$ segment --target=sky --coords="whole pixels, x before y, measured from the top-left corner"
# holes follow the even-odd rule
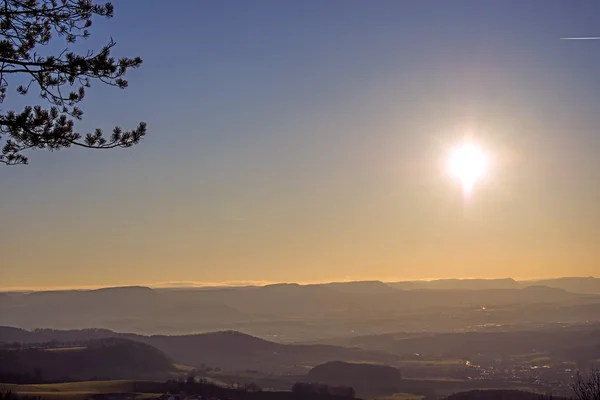
[[[600,36],[600,4],[595,2],[499,0],[403,1],[308,0],[300,2],[267,1],[147,1],[115,1],[115,18],[94,21],[91,38],[76,49],[98,48],[113,37],[117,56],[142,56],[144,65],[128,74],[129,87],[123,91],[93,83],[82,105],[84,116],[77,126],[81,131],[118,126],[129,129],[146,120],[149,132],[144,141],[132,149],[105,151],[72,150],[29,152],[29,166],[0,167],[0,288],[88,287],[177,282],[311,282],[372,279],[392,280],[475,277],[529,278],[600,275],[600,41],[564,41],[561,37]],[[468,137],[482,147],[489,158],[489,172],[467,199],[445,167],[450,150]],[[34,93],[22,99],[9,91],[3,110],[44,103]]]

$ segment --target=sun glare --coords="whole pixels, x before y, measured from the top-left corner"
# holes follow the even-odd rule
[[[472,143],[464,143],[453,151],[450,156],[449,166],[449,170],[452,175],[461,181],[465,194],[471,193],[475,184],[484,177],[487,171],[488,164],[488,160],[483,150]]]

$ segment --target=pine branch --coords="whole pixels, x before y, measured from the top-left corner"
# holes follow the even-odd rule
[[[75,130],[74,121],[82,118],[83,112],[77,105],[84,99],[86,90],[95,82],[124,89],[129,85],[125,77],[128,70],[138,68],[142,63],[141,57],[113,59],[111,52],[116,44],[112,39],[95,54],[91,50],[84,54],[77,54],[69,50],[70,45],[80,39],[87,39],[94,15],[111,19],[114,9],[111,3],[93,4],[92,0],[3,0],[0,4],[0,91],[0,103],[4,103],[10,86],[9,79],[14,76],[29,76],[29,83],[15,87],[17,94],[25,96],[36,87],[40,96],[50,104],[49,108],[27,106],[22,112],[0,110],[0,144],[4,142],[0,156],[0,162],[8,165],[27,164],[28,158],[21,153],[28,150],[37,149],[56,150],[73,146],[96,149],[126,148],[137,144],[146,135],[146,125],[143,121],[134,129],[125,132],[116,126],[108,137],[99,128],[92,133],[82,134]],[[68,46],[57,55],[42,57],[34,50],[39,46],[46,46],[53,39],[63,38]]]

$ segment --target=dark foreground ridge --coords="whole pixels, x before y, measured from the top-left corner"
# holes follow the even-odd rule
[[[447,397],[446,400],[568,400],[565,398],[538,394],[524,391],[514,390],[476,390],[454,394]]]
[[[160,379],[175,371],[171,358],[159,350],[149,345],[123,338],[113,337],[114,338],[95,339],[83,342],[60,346],[55,343],[40,344],[27,347],[12,345],[6,346],[0,350],[0,382],[24,384],[29,384],[78,380],[103,379]]]

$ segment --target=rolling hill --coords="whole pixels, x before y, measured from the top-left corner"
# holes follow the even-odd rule
[[[562,278],[535,281],[536,284],[563,289],[574,293],[595,294],[600,294],[600,279],[592,277],[566,277]]]
[[[337,361],[332,361],[317,366],[311,369],[308,375],[309,381],[337,385],[345,385],[357,388],[370,388],[375,387],[384,389],[384,391],[394,390],[399,385],[401,378],[400,371],[392,366],[363,363],[352,363]]]
[[[87,380],[94,378],[133,379],[166,378],[174,369],[171,359],[162,352],[151,346],[138,342],[122,338],[105,338],[79,343],[73,346],[45,346],[4,349],[0,350],[0,375],[32,375],[36,380],[54,381],[66,379],[73,380]]]
[[[510,280],[454,280],[387,284],[379,281],[345,282],[311,285],[285,284],[229,288],[180,289],[174,290],[131,287],[65,291],[22,293],[6,293],[0,297],[0,325],[31,329],[42,327],[57,329],[75,329],[98,328],[149,335],[158,334],[174,335],[221,330],[242,331],[271,340],[293,342],[400,331],[450,331],[488,324],[541,324],[553,322],[577,323],[585,321],[600,321],[600,296],[570,292],[563,288],[551,287],[552,282],[518,282]]]
[[[392,363],[397,362],[397,356],[376,350],[366,350],[328,345],[298,345],[274,343],[235,331],[216,332],[193,335],[170,336],[162,335],[147,336],[132,334],[121,334],[106,330],[91,329],[66,331],[45,329],[29,331],[7,327],[0,327],[0,342],[10,343],[14,342],[37,343],[55,341],[63,343],[76,343],[92,339],[99,340],[109,340],[106,338],[119,338],[152,346],[167,355],[178,363],[195,366],[206,365],[231,370],[259,370],[267,372],[287,372],[302,373],[312,366],[332,360]]]
[[[554,325],[533,330],[450,333],[428,334],[416,336],[404,333],[357,337],[351,340],[351,344],[366,349],[380,350],[399,355],[411,355],[418,353],[423,356],[431,356],[436,357],[443,356],[472,357],[482,353],[493,358],[507,355],[528,354],[534,353],[547,354],[565,360],[580,360],[600,358],[600,324],[565,327],[558,325]]]
[[[220,303],[216,303],[207,298],[184,292],[161,292],[145,287],[120,287],[92,290],[50,291],[27,293],[11,293],[0,298],[0,324],[30,329],[43,326],[60,329],[76,329],[96,327],[108,328],[125,326],[141,332],[175,326],[186,331],[186,325],[192,321],[202,320],[207,324],[217,324],[235,321],[244,321],[248,319],[240,312]]]
[[[510,278],[506,278],[502,279],[443,279],[427,281],[403,281],[386,283],[391,287],[404,290],[415,290],[419,289],[440,290],[476,290],[499,289],[519,289],[523,287],[522,284]]]
[[[552,288],[561,289],[574,293],[585,294],[600,294],[600,278],[588,277],[564,277],[550,279],[518,281],[510,278],[496,279],[442,279],[426,281],[402,281],[385,283],[390,287],[403,290],[415,290],[419,289],[440,290],[477,290],[500,289],[521,289],[531,286],[544,286]]]

